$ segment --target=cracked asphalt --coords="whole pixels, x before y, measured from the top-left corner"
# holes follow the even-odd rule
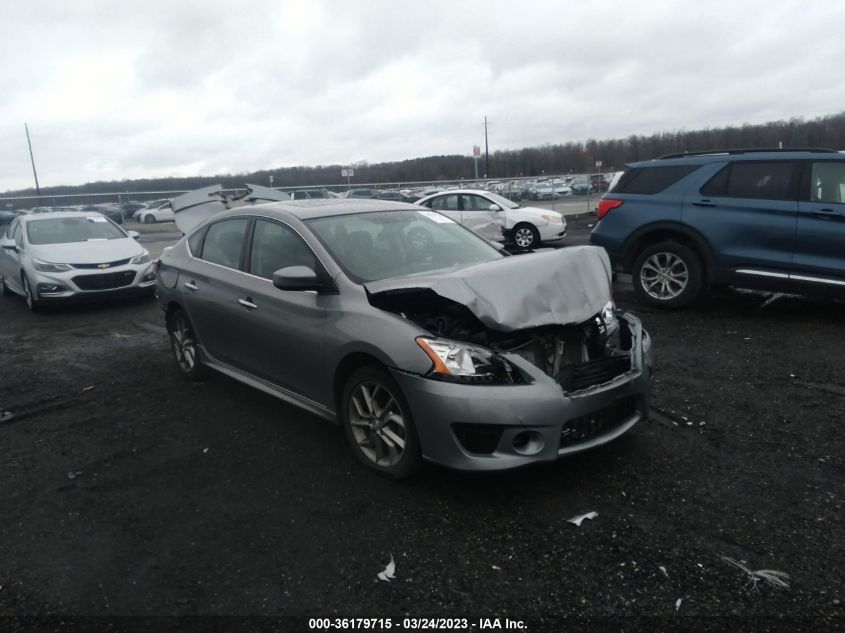
[[[843,424],[845,417],[845,306],[824,301],[729,291],[678,312],[656,311],[638,304],[625,277],[613,286],[616,303],[639,314],[654,340],[658,361],[652,418],[613,444],[554,464],[499,474],[464,474],[430,466],[410,482],[389,482],[358,466],[340,428],[220,375],[195,385],[181,378],[170,356],[161,312],[151,299],[66,307],[31,315],[19,297],[0,300],[0,410],[11,414],[0,417],[0,615],[263,615],[399,617],[409,615],[535,618],[535,630],[583,618],[652,617],[651,622],[753,622],[760,618],[799,618],[819,630],[841,626],[843,614]],[[720,557],[743,561],[750,570],[771,569],[789,573],[790,589],[748,585],[749,576]],[[572,218],[567,243],[586,243],[591,217]],[[394,556],[397,580],[387,583],[375,577]],[[566,519],[592,511],[599,515],[576,528]]]

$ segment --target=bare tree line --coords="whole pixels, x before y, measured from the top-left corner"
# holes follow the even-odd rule
[[[745,125],[687,131],[662,132],[651,135],[632,135],[623,139],[591,140],[495,152],[490,155],[490,178],[499,178],[618,170],[628,163],[677,152],[733,148],[822,147],[836,149],[845,148],[845,112],[806,121],[800,118],[755,125]],[[343,166],[339,165],[292,167],[206,177],[159,178],[93,182],[78,186],[42,187],[42,196],[125,191],[149,191],[188,190],[219,183],[226,187],[236,187],[246,182],[268,185],[272,175],[274,187],[344,186],[346,182],[340,171]],[[373,164],[357,163],[352,183],[423,182],[441,180],[474,179],[475,169],[472,157],[459,155],[442,155]],[[10,196],[34,195],[34,189],[5,192]],[[479,177],[485,161],[479,160]],[[597,161],[601,162],[602,168],[596,169]]]

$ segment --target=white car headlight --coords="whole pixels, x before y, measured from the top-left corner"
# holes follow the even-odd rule
[[[553,223],[563,223],[562,216],[556,214],[554,215],[549,215],[545,214],[541,216],[541,217],[548,222]]]
[[[130,264],[135,265],[148,263],[152,261],[152,259],[148,251],[146,251],[142,254],[134,257],[130,260]]]
[[[72,270],[72,268],[69,264],[45,262],[34,258],[31,260],[35,270],[42,272],[59,272]]]

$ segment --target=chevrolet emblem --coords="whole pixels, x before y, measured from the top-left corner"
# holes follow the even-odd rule
[[[109,267],[111,265],[108,263],[101,263],[103,264],[98,264],[98,268],[100,269],[104,269]]]

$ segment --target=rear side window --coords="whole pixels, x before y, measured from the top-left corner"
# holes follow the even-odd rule
[[[810,179],[810,201],[826,203],[845,203],[845,162],[813,162]]]
[[[729,164],[708,181],[701,189],[701,193],[706,196],[750,198],[777,200],[789,200],[794,198],[792,185],[795,163],[787,161],[753,162],[742,161]]]
[[[245,218],[225,220],[213,224],[208,227],[202,249],[201,259],[213,263],[235,269],[239,268],[240,259],[245,235],[249,220]]]
[[[671,166],[636,168],[630,169],[623,174],[613,191],[615,193],[638,194],[654,194],[664,190],[700,167],[696,165],[681,165],[679,166]]]
[[[191,253],[194,257],[199,257],[200,252],[201,253],[203,241],[206,231],[206,227],[196,232],[188,239],[188,243],[189,249]]]

